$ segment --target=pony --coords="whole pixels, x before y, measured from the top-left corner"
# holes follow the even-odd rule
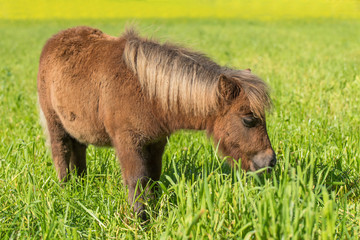
[[[37,86],[40,111],[51,147],[52,157],[60,182],[68,181],[70,173],[74,171],[81,176],[86,173],[86,149],[89,144],[97,146],[114,146],[121,167],[124,184],[128,187],[128,201],[139,215],[144,213],[144,202],[148,194],[139,195],[137,184],[145,189],[149,181],[159,181],[162,167],[162,155],[169,135],[178,130],[183,129],[205,130],[218,146],[221,153],[229,158],[230,165],[241,159],[241,168],[247,171],[255,171],[262,168],[275,166],[276,160],[266,129],[265,112],[272,106],[267,85],[249,70],[238,70],[220,66],[203,54],[171,43],[163,43],[140,36],[133,28],[128,29],[119,37],[110,36],[97,29],[82,26],[64,30],[51,37],[45,44],[40,57]]]

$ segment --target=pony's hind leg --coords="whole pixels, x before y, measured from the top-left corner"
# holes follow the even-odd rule
[[[60,182],[65,182],[69,180],[69,165],[72,153],[72,140],[68,133],[65,131],[60,122],[54,119],[48,118],[47,121],[47,126],[49,134],[51,147],[52,156],[53,160],[58,176]]]
[[[78,176],[83,176],[86,172],[86,150],[87,146],[79,142],[75,139],[70,136],[63,127],[55,112],[49,110],[46,116],[40,106],[40,121],[45,133],[47,138],[47,142],[51,148],[52,156],[53,160],[58,176],[60,182],[65,182],[69,180],[69,173],[73,171],[77,172]]]
[[[87,145],[81,143],[76,140],[77,139],[72,138],[71,141],[72,143],[71,148],[70,167],[71,172],[75,171],[76,172],[78,176],[84,176],[86,173],[86,151]]]

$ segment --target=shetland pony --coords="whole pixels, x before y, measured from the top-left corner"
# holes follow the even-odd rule
[[[70,172],[76,169],[77,175],[83,175],[86,171],[86,149],[89,144],[114,147],[121,165],[123,179],[129,190],[129,200],[136,212],[143,215],[145,196],[140,197],[141,201],[132,202],[140,195],[136,189],[138,183],[145,188],[149,180],[159,180],[162,166],[162,158],[167,136],[180,129],[206,130],[213,138],[223,155],[231,157],[230,164],[241,159],[241,168],[253,171],[266,167],[273,167],[277,161],[267,133],[265,119],[265,111],[270,107],[271,103],[266,84],[248,70],[236,70],[218,65],[203,54],[168,43],[161,43],[141,37],[132,29],[127,30],[121,37],[112,37],[99,30],[87,27],[74,27],[60,32],[49,39],[42,50],[37,81],[40,109],[50,141],[53,161],[60,181],[67,181]]]

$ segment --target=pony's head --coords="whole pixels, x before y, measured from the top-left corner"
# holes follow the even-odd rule
[[[123,58],[128,67],[136,74],[142,87],[152,99],[157,98],[165,112],[180,113],[188,116],[207,117],[211,116],[211,130],[216,141],[220,143],[220,148],[224,155],[230,156],[236,160],[242,159],[242,168],[253,171],[261,168],[275,165],[276,159],[267,134],[265,120],[265,111],[271,104],[266,85],[263,81],[251,73],[251,69],[243,70],[234,70],[220,66],[204,55],[172,44],[161,44],[155,41],[139,37],[135,30],[129,29],[123,36],[127,40],[124,50]]]
[[[266,109],[270,107],[271,103],[266,84],[248,70],[239,70],[225,69],[218,82],[218,88],[219,110],[214,123],[213,133],[214,139],[219,145],[220,150],[223,155],[233,158],[229,161],[234,164],[233,160],[241,160],[242,169],[255,171],[261,168],[275,166],[276,162],[276,156],[273,150],[266,130],[265,113]]]

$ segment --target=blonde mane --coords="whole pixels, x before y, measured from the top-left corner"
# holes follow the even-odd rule
[[[168,43],[160,44],[159,42],[140,37],[134,29],[129,29],[121,36],[127,40],[125,46],[123,57],[126,64],[137,75],[142,87],[148,94],[151,99],[156,98],[161,104],[164,109],[177,112],[182,111],[196,115],[208,115],[219,108],[219,100],[220,96],[218,84],[220,76],[224,75],[237,81],[249,99],[251,111],[257,116],[261,118],[264,116],[266,108],[270,107],[270,100],[266,85],[263,81],[254,75],[247,71],[235,70],[220,66],[201,53],[196,52]]]

